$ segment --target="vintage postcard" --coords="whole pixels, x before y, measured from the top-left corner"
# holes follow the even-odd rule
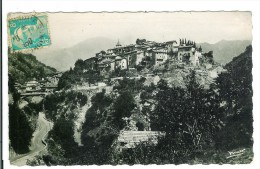
[[[9,159],[12,166],[51,166],[98,165],[173,164],[249,164],[254,160],[253,141],[252,61],[252,15],[251,11],[217,12],[208,12],[178,11],[174,12],[126,12],[40,13],[9,13],[7,22],[9,44],[8,49],[8,85],[9,107]]]

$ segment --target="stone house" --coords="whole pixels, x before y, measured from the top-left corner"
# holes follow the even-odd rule
[[[41,90],[41,88],[40,83],[35,80],[31,81],[30,81],[26,83],[26,92],[33,92]]]
[[[118,55],[115,59],[115,69],[118,68],[122,69],[121,70],[129,68],[128,67],[128,62],[127,58],[123,58],[119,56]]]
[[[186,62],[186,63],[190,61],[190,57],[192,57],[193,56],[195,52],[195,47],[194,49],[193,45],[189,45],[187,46],[184,44],[183,46],[179,46],[178,49],[178,57],[177,57],[179,62]]]
[[[163,48],[159,49],[155,49],[154,51],[155,57],[155,65],[159,65],[166,62],[168,60],[168,56],[167,49]]]
[[[196,50],[194,54],[191,55],[190,60],[191,64],[195,66],[200,66],[200,60],[202,56],[201,52],[197,50]]]

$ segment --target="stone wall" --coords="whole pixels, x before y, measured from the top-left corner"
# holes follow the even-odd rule
[[[162,137],[166,135],[165,134],[164,132],[156,131],[121,131],[117,140],[118,146],[121,148],[133,148],[137,145],[143,142],[147,142],[149,141],[154,144],[157,144],[158,140],[158,137]]]

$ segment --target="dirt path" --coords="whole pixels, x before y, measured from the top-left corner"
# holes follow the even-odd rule
[[[29,159],[31,159],[35,156],[40,152],[46,148],[46,147],[42,142],[42,140],[44,140],[46,136],[51,129],[53,124],[45,119],[45,115],[41,112],[39,113],[38,122],[38,126],[36,130],[33,135],[32,142],[31,140],[30,152],[26,154],[20,155],[12,159],[10,159],[11,164],[14,165],[21,166],[26,165],[26,161]]]

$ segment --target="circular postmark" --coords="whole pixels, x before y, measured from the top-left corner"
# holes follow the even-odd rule
[[[46,14],[36,15],[38,14],[32,14],[34,15],[19,16],[8,20],[8,32],[10,44],[12,51],[17,51],[29,49],[34,49],[42,47],[48,46],[51,44],[48,26],[48,18]]]

